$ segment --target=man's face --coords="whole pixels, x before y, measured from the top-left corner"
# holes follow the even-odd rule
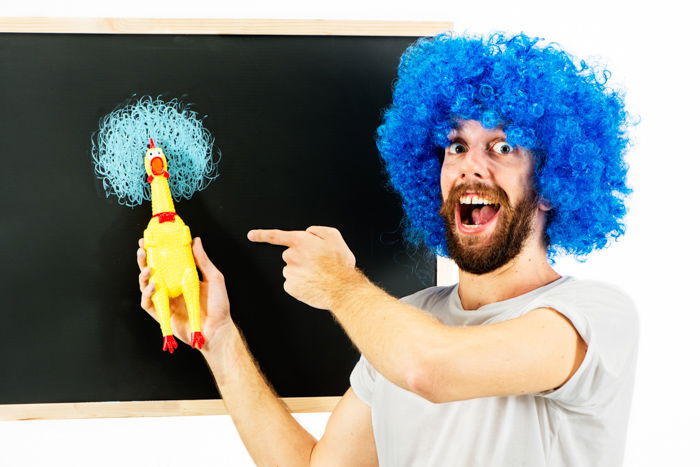
[[[463,121],[449,136],[451,143],[445,150],[441,176],[443,203],[440,213],[446,224],[448,252],[460,269],[475,274],[483,274],[496,270],[517,256],[527,239],[533,232],[533,220],[538,209],[545,210],[532,186],[533,159],[530,153],[524,149],[512,147],[507,142],[505,133],[501,129],[487,130],[476,120]],[[542,235],[541,228],[537,234]]]

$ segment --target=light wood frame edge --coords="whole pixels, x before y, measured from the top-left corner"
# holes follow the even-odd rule
[[[216,19],[210,18],[194,19],[138,18],[88,18],[24,17],[0,17],[0,32],[9,33],[69,33],[102,34],[186,34],[231,35],[235,34],[252,35],[319,35],[374,36],[430,36],[453,28],[453,22],[427,21],[373,21],[327,20],[247,19]]]
[[[228,413],[221,399],[210,400],[141,401],[125,402],[97,402],[0,405],[0,421],[109,418],[147,417],[186,416],[211,415],[224,415]],[[339,402],[340,397],[330,396],[328,397],[308,397],[286,398],[281,399],[293,413],[331,412]]]

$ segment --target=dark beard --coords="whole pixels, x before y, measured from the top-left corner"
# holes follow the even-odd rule
[[[445,223],[447,248],[450,256],[461,270],[474,274],[484,274],[494,271],[509,262],[519,254],[526,240],[532,231],[532,221],[535,215],[538,204],[539,198],[534,190],[530,189],[522,200],[515,207],[511,206],[506,193],[500,187],[491,187],[480,184],[468,184],[454,187],[441,209],[440,214]],[[459,201],[461,195],[468,191],[477,193],[482,197],[492,200],[500,204],[498,226],[492,234],[489,243],[478,246],[473,245],[465,238],[460,238],[455,221],[455,207]]]

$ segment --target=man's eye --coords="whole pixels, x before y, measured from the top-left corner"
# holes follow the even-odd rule
[[[496,153],[501,154],[508,154],[513,153],[514,149],[511,145],[506,142],[501,141],[494,144],[493,149]]]
[[[457,154],[466,152],[466,148],[464,144],[455,142],[455,143],[450,144],[447,149],[447,152],[453,154]]]

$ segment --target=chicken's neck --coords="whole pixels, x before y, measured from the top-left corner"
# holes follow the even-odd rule
[[[167,212],[175,212],[175,209],[170,190],[168,180],[163,176],[155,176],[151,183],[151,189],[152,211],[153,216]]]

